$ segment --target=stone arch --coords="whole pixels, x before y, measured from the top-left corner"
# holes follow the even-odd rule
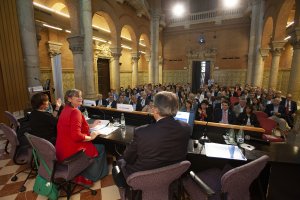
[[[120,16],[120,27],[122,27],[121,30],[124,28],[126,28],[129,32],[131,37],[132,43],[132,51],[137,51],[138,49],[137,33],[136,32],[138,29],[135,23],[132,22],[136,21],[130,16],[125,14]]]
[[[110,31],[111,39],[110,37],[111,41],[111,46],[115,47],[118,46],[118,41],[117,30],[115,24],[113,20],[109,14],[103,11],[98,11],[93,14],[93,20],[95,15],[99,15],[103,17],[106,21],[108,25]]]
[[[100,5],[100,3],[93,3],[92,5],[92,9],[93,15],[93,17],[95,13],[101,14],[101,16],[103,16],[107,22],[109,26],[109,28],[111,32],[112,37],[111,38],[111,44],[110,46],[114,48],[116,47],[120,47],[120,38],[119,36],[121,31],[118,21],[119,23],[118,17],[113,13],[116,13],[114,9],[108,2],[104,1],[102,1]]]
[[[269,47],[269,43],[270,43],[273,36],[273,19],[270,15],[265,22],[263,29],[261,45],[262,48],[266,48]]]
[[[273,39],[276,41],[283,40],[285,37],[286,30],[286,26],[290,12],[290,11],[293,7],[295,4],[295,0],[285,0],[279,8],[280,8],[274,20],[274,35]]]

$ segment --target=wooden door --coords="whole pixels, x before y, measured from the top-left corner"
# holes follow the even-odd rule
[[[109,59],[103,59],[99,58],[97,61],[98,77],[98,87],[99,93],[103,94],[103,97],[106,98],[108,93],[110,90],[110,80],[109,63]]]

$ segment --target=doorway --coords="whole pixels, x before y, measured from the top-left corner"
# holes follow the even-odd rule
[[[97,60],[98,79],[98,92],[102,94],[103,96],[103,98],[107,98],[108,93],[110,90],[110,80],[109,63],[109,59],[105,59],[99,58]]]
[[[204,84],[208,84],[208,80],[210,79],[210,61],[193,61],[192,66],[192,91],[193,93],[197,93],[198,90],[203,87]]]

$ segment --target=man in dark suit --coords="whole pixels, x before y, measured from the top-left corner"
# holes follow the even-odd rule
[[[106,107],[111,108],[116,108],[117,103],[114,99],[114,97],[112,93],[109,93],[109,97],[108,98]]]
[[[290,128],[285,119],[285,110],[284,106],[280,104],[280,98],[277,97],[272,100],[272,103],[267,105],[265,110],[264,112],[268,114],[269,118],[272,119],[277,122],[281,131],[285,133],[290,130]]]
[[[233,124],[237,123],[236,122],[236,118],[235,113],[231,110],[229,108],[229,102],[226,100],[225,99],[222,103],[222,108],[216,108],[214,112],[214,121],[218,123]]]
[[[285,118],[290,127],[293,127],[294,119],[294,118],[296,115],[297,108],[297,104],[296,102],[292,100],[292,96],[291,94],[287,94],[286,98],[282,98],[282,102],[281,100],[280,105],[284,106],[285,110]]]
[[[191,129],[188,124],[174,119],[174,117],[178,110],[178,100],[175,93],[163,91],[156,94],[154,98],[154,102],[153,115],[157,123],[142,126],[135,129],[133,140],[129,146],[127,146],[123,157],[126,163],[123,167],[123,172],[125,177],[135,172],[154,169],[180,162],[186,159],[188,141]]]
[[[138,98],[136,107],[136,111],[142,111],[142,110],[145,106],[149,104],[149,98],[148,100],[147,95],[145,91],[143,91],[142,93],[141,91],[141,96]]]
[[[104,96],[102,94],[98,94],[98,99],[96,101],[96,106],[102,107],[106,107],[107,103],[106,99],[102,97]]]

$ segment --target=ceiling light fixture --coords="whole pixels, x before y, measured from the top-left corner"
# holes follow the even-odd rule
[[[239,0],[223,0],[224,7],[227,8],[234,8],[238,6]]]
[[[58,30],[60,30],[61,32],[62,28],[53,26],[47,24],[43,24],[43,26],[53,29]]]
[[[100,30],[105,31],[103,32],[111,33],[111,31],[107,29],[100,27],[96,25],[92,25],[92,27],[97,29]]]
[[[59,11],[57,11],[44,5],[40,4],[36,2],[33,2],[33,5],[42,9],[52,12],[67,18],[71,18],[70,17],[69,15]]]
[[[185,9],[182,3],[178,3],[176,4],[175,4],[172,10],[173,15],[177,17],[182,17],[185,12]]]

